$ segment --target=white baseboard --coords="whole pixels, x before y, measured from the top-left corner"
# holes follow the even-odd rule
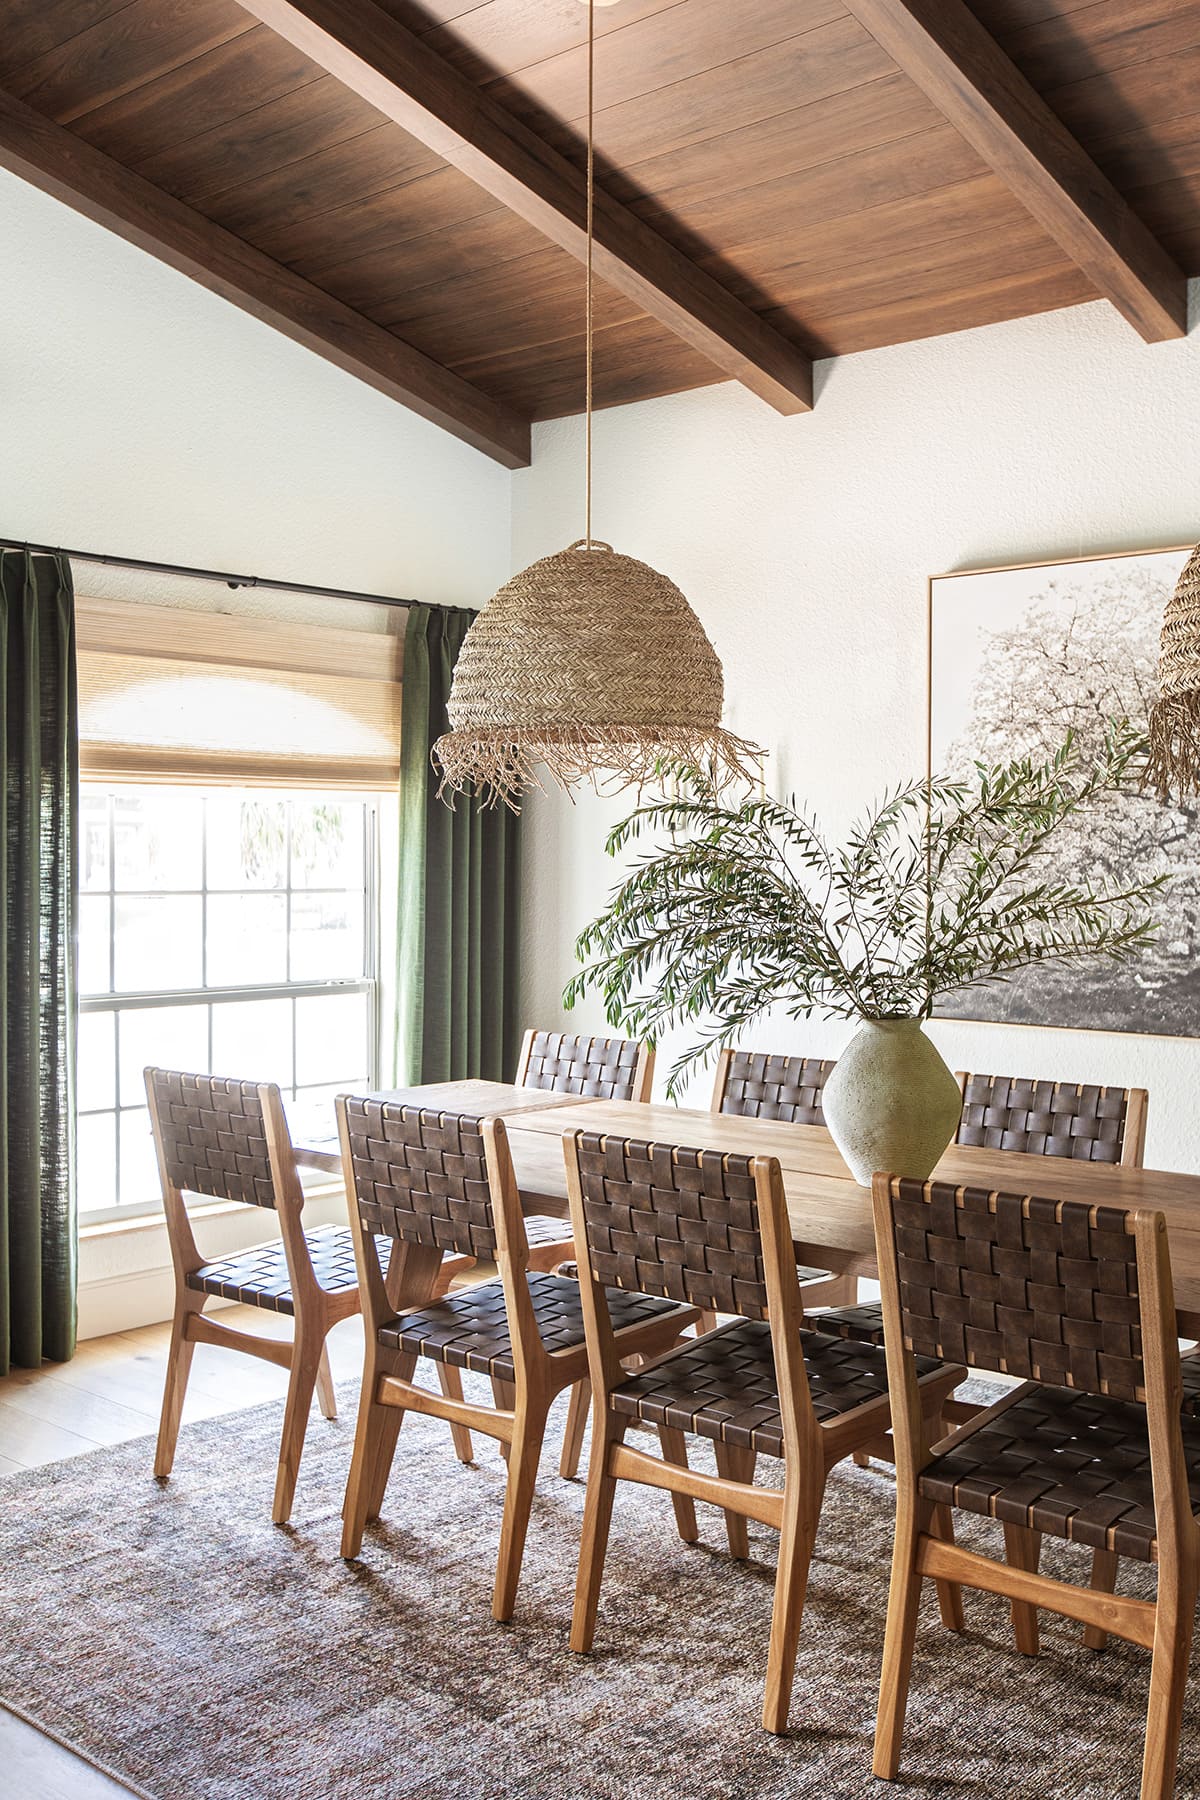
[[[78,1340],[83,1341],[170,1320],[174,1312],[174,1271],[168,1267],[143,1270],[81,1282],[78,1291]],[[211,1310],[230,1303],[214,1299]]]

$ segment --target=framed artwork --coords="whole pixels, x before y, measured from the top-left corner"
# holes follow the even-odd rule
[[[1054,752],[1071,726],[1085,745],[1097,742],[1107,719],[1120,716],[1144,725],[1154,691],[1162,611],[1190,552],[1191,546],[950,573],[929,582],[929,767],[935,774],[962,775],[977,757],[993,762],[1028,754],[1040,759]],[[1128,964],[1035,969],[939,1003],[939,1017],[1178,1036],[1200,1036],[1200,806],[1163,805],[1152,792],[1133,786],[1067,825],[1046,853],[1045,869],[1062,880],[1122,883],[1168,869],[1173,878],[1154,904],[1159,930],[1155,943]]]

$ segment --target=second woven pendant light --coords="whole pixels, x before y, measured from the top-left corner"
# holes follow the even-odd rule
[[[585,537],[524,569],[500,589],[471,625],[459,654],[448,704],[449,731],[434,746],[446,786],[515,804],[524,790],[540,785],[539,769],[566,787],[584,779],[641,783],[666,761],[695,761],[719,776],[746,775],[760,752],[722,726],[723,674],[716,653],[681,590],[663,574],[592,537],[591,508],[593,382],[594,100],[594,0],[588,0],[587,189],[585,450]]]

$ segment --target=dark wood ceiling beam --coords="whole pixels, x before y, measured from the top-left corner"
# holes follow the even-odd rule
[[[850,11],[913,82],[932,100],[1068,255],[1148,342],[1184,336],[1187,328],[1187,285],[1184,273],[962,0],[845,0]]]
[[[240,0],[247,9],[386,116],[580,261],[586,254],[586,197],[580,172],[548,143],[459,73],[436,52],[371,0]],[[600,277],[705,356],[727,376],[737,379],[784,414],[807,410],[812,404],[812,360],[623,205],[598,189],[595,207],[595,270]]]
[[[530,459],[530,423],[405,342],[6,93],[0,92],[0,165],[176,269],[509,468],[526,467]]]

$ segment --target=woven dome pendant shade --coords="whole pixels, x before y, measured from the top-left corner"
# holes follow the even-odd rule
[[[1155,786],[1161,799],[1200,793],[1200,545],[1193,550],[1165,609],[1160,641],[1158,696],[1150,714],[1150,748],[1146,781]]]
[[[682,592],[665,575],[593,538],[591,521],[594,316],[594,0],[588,0],[587,89],[584,538],[523,570],[502,587],[470,626],[457,659],[447,711],[451,730],[436,742],[433,754],[442,771],[442,791],[479,788],[486,799],[516,805],[522,791],[540,786],[539,767],[566,788],[582,780],[641,785],[672,761],[708,766],[715,780],[750,775],[762,752],[722,728],[723,674],[717,655]]]
[[[447,712],[452,729],[434,747],[447,787],[461,790],[477,783],[511,805],[528,787],[539,786],[538,765],[563,786],[606,776],[621,784],[647,781],[664,761],[697,761],[729,776],[747,775],[759,752],[721,727],[723,680],[720,663],[696,615],[675,583],[649,566],[594,539],[581,541],[526,568],[501,588],[471,625],[460,651]]]

